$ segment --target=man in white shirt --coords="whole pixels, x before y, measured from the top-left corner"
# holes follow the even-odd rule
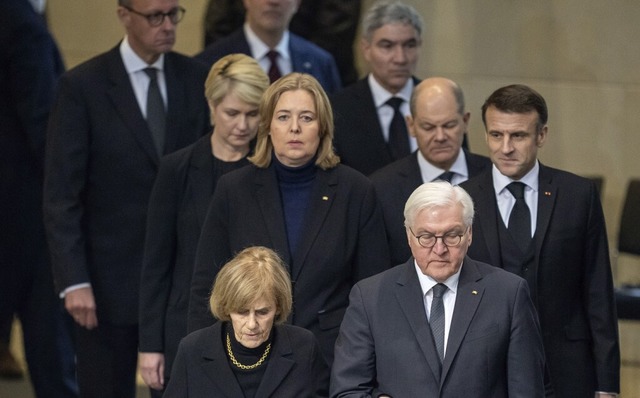
[[[145,232],[147,203],[161,156],[190,144],[209,130],[208,112],[203,90],[208,68],[191,58],[171,52],[176,36],[176,26],[185,12],[176,0],[119,0],[117,14],[126,31],[126,36],[116,47],[76,67],[62,76],[49,122],[46,153],[44,196],[44,219],[53,266],[56,289],[64,299],[66,308],[76,321],[77,372],[80,395],[121,398],[134,397],[138,340],[138,298]],[[146,351],[155,351],[154,347],[146,347]]]

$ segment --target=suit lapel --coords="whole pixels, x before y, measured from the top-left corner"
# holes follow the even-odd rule
[[[188,190],[198,218],[199,225],[203,225],[208,209],[213,189],[212,175],[211,175],[213,159],[210,141],[210,134],[198,140],[194,147],[189,166],[188,177]]]
[[[274,391],[280,386],[286,377],[291,371],[295,365],[295,361],[291,359],[292,353],[291,343],[288,335],[282,328],[278,328],[276,337],[277,341],[274,345],[275,351],[271,354],[263,377],[256,393],[256,398],[267,397],[273,396]]]
[[[164,154],[170,153],[177,150],[178,134],[184,131],[184,126],[182,123],[186,111],[185,98],[191,94],[187,92],[185,84],[184,77],[180,77],[179,74],[185,71],[177,71],[172,53],[165,53],[164,70],[167,92],[167,112]]]
[[[299,72],[311,74],[313,67],[313,65],[310,59],[308,59],[307,54],[302,44],[294,34],[290,34],[289,45],[289,49],[291,58],[292,66],[292,70],[295,72]]]
[[[448,338],[447,345],[442,372],[441,385],[443,384],[450,368],[476,312],[484,292],[484,286],[478,282],[483,278],[473,261],[466,257],[463,264],[460,275],[456,296],[456,300]]]
[[[295,274],[291,276],[293,280],[297,280],[302,268],[304,268],[305,260],[314,243],[322,231],[322,226],[335,199],[338,181],[335,169],[325,171],[318,168],[316,175],[310,198],[309,207],[305,216],[305,233],[302,237],[294,259],[295,266]]]
[[[119,52],[119,45],[111,50],[108,60],[107,74],[112,86],[108,91],[108,95],[110,98],[116,111],[119,115],[128,129],[144,151],[156,166],[159,160],[152,138],[151,133],[143,116],[136,98],[128,75]],[[133,111],[136,108],[138,112]]]
[[[439,383],[441,371],[437,353],[427,318],[424,305],[424,299],[417,275],[415,270],[413,257],[411,257],[407,263],[405,263],[403,272],[398,279],[394,287],[398,303],[415,335],[422,352],[428,363],[436,382]]]
[[[213,328],[213,336],[206,336],[212,338],[202,339],[203,346],[201,358],[203,371],[218,388],[222,392],[224,397],[242,397],[243,393],[227,360],[222,341],[222,322],[218,322]]]
[[[255,177],[254,181],[255,193],[255,199],[260,209],[264,224],[267,230],[266,235],[272,238],[272,248],[280,255],[287,266],[291,263],[291,259],[288,244],[284,218],[280,195],[278,182],[275,173],[273,164],[266,169],[259,168],[255,168]]]
[[[540,163],[539,180],[538,207],[535,236],[536,246],[536,257],[538,257],[550,222],[557,196],[557,186],[552,184],[552,176],[548,168],[547,168]]]
[[[356,93],[356,99],[353,104],[360,104],[357,108],[362,113],[363,124],[362,128],[367,130],[367,140],[371,141],[371,145],[375,148],[376,152],[371,154],[372,157],[377,157],[384,159],[385,163],[390,163],[391,156],[386,144],[378,115],[377,108],[372,95],[371,89],[368,83],[368,79],[366,77],[358,82],[358,89]]]
[[[476,212],[475,222],[480,225],[484,239],[484,243],[491,258],[491,263],[497,266],[501,266],[502,262],[501,258],[499,240],[498,222],[500,221],[500,216],[497,211],[497,203],[494,190],[491,169],[489,169],[478,178],[477,183],[477,189],[480,194],[473,197],[475,202]]]

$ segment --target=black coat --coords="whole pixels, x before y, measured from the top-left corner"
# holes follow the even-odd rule
[[[289,325],[274,326],[275,334],[266,369],[255,398],[272,397],[328,397],[329,370],[319,350],[319,346],[313,334],[304,329]],[[194,332],[187,336],[180,344],[170,380],[163,395],[164,398],[208,398],[212,397],[229,398],[243,397],[243,392],[234,375],[225,351],[222,334],[223,323],[219,322],[214,325]]]
[[[536,282],[530,289],[539,315],[548,366],[556,397],[593,396],[594,391],[619,392],[620,362],[616,312],[605,222],[597,188],[592,181],[567,172],[540,165],[536,231],[534,236],[535,258],[532,271]],[[503,222],[498,210],[491,169],[461,184],[473,199],[476,210],[472,243],[467,254],[473,258],[498,266],[502,265],[498,224]]]
[[[79,283],[91,283],[96,302],[98,319],[117,324],[137,324],[140,276],[142,262],[148,201],[159,163],[151,134],[142,115],[117,45],[111,50],[80,65],[62,76],[49,123],[44,192],[44,214],[57,291]],[[164,56],[168,98],[165,153],[170,153],[192,143],[209,130],[208,109],[202,92],[208,70],[202,63],[176,53],[169,53]]]
[[[352,285],[360,280],[389,268],[390,264],[381,211],[372,185],[367,178],[347,167],[340,165],[328,170],[318,169],[311,192],[304,236],[300,238],[296,256],[290,258],[281,198],[273,163],[269,168],[260,168],[250,165],[221,177],[211,202],[198,247],[192,285],[189,313],[189,331],[212,324],[213,318],[208,311],[208,296],[218,271],[235,253],[249,246],[260,245],[273,249],[282,257],[286,264],[293,265],[293,297],[294,305],[291,323],[311,330],[317,337],[329,365],[333,354],[333,347],[344,312],[348,304],[348,296]]]
[[[180,341],[187,333],[187,315],[189,295],[197,244],[209,204],[217,182],[212,175],[213,159],[209,133],[193,144],[163,158],[160,167],[149,202],[145,251],[141,275],[140,298],[140,333],[139,352],[163,352],[165,357],[165,375],[168,375]],[[246,159],[236,162],[238,167],[249,163]]]

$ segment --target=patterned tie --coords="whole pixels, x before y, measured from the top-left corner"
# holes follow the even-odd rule
[[[278,66],[277,61],[279,54],[276,50],[271,50],[267,53],[267,57],[270,61],[270,67],[268,73],[269,78],[271,83],[275,82],[277,80],[281,77],[281,73]]]
[[[523,251],[527,248],[531,241],[531,218],[529,209],[524,198],[524,194],[525,184],[520,182],[512,182],[507,187],[516,200],[508,221],[508,229],[518,245]]]
[[[443,296],[447,289],[447,286],[441,283],[439,283],[432,288],[433,296],[431,306],[429,323],[439,357],[441,364],[444,357],[444,343],[445,321],[445,316]]]
[[[447,172],[444,172],[433,181],[438,180],[446,181],[450,183],[455,173],[450,171],[445,171]]]
[[[164,152],[164,147],[166,123],[166,117],[164,103],[160,91],[157,79],[157,69],[150,67],[143,70],[149,77],[150,81],[148,89],[146,111],[147,119],[147,123],[152,135],[153,140],[158,154],[160,157]]]
[[[410,148],[407,128],[406,125],[403,114],[401,112],[400,107],[404,100],[397,97],[392,97],[385,103],[392,107],[394,111],[393,117],[389,125],[389,134],[388,145],[393,159],[396,160],[406,156],[410,153]]]

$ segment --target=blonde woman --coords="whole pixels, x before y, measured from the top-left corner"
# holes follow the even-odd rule
[[[272,397],[328,397],[329,370],[321,354],[317,340],[312,333],[305,329],[284,323],[291,314],[292,304],[292,294],[290,277],[282,261],[274,251],[264,247],[249,247],[241,252],[222,268],[217,276],[209,302],[209,307],[218,322],[211,326],[192,333],[181,342],[172,372],[171,379],[163,398],[188,398],[231,397],[261,398]]]
[[[222,177],[212,200],[197,251],[189,308],[189,329],[195,330],[213,323],[207,309],[208,292],[219,268],[236,252],[248,246],[261,245],[274,249],[289,266],[293,284],[294,308],[290,323],[312,330],[317,337],[326,360],[331,365],[335,340],[346,307],[351,286],[359,280],[387,269],[390,263],[381,211],[371,182],[361,173],[341,164],[332,147],[333,129],[332,111],[327,96],[316,79],[309,74],[291,73],[274,82],[264,94],[260,107],[260,124],[255,153],[250,159],[252,165]]]
[[[254,59],[242,54],[231,54],[221,59],[212,66],[205,84],[205,95],[210,108],[212,132],[192,145],[164,158],[161,164],[149,204],[146,241],[142,273],[140,312],[140,352],[139,361],[142,378],[157,396],[166,384],[179,341],[187,332],[186,326],[189,291],[196,247],[209,202],[221,175],[249,164],[246,159],[257,132],[259,119],[258,108],[260,100],[269,83],[269,79]]]

